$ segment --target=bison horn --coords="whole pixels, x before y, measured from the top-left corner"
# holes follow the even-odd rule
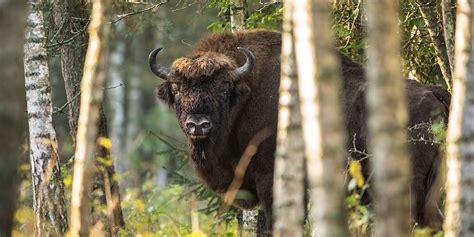
[[[161,48],[157,48],[152,51],[149,56],[149,65],[152,72],[159,77],[165,80],[167,80],[168,76],[170,73],[170,69],[159,65],[156,62],[156,57],[158,53],[163,49]]]
[[[246,75],[250,72],[251,72],[254,66],[255,62],[255,55],[248,49],[241,47],[236,48],[241,51],[246,57],[246,61],[245,64],[238,68],[231,71],[230,74],[233,75],[234,80],[238,80]]]

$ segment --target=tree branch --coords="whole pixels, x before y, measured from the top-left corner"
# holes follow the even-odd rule
[[[113,24],[118,22],[128,17],[139,14],[149,11],[150,11],[166,3],[168,3],[168,0],[165,0],[159,3],[155,4],[147,8],[137,11],[124,14],[119,15],[118,14],[116,19],[110,22],[111,23]]]

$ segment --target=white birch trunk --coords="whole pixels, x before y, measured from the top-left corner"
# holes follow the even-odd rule
[[[51,90],[49,79],[49,72],[47,60],[47,52],[45,46],[45,37],[44,24],[42,10],[43,1],[30,1],[30,12],[27,20],[26,41],[24,49],[25,83],[28,117],[30,145],[30,159],[32,171],[33,201],[35,216],[35,236],[61,235],[67,230],[67,222],[64,204],[64,197],[63,186],[61,177],[57,143],[55,130],[53,126],[52,113]]]
[[[367,0],[366,6],[368,21],[368,66],[367,75],[369,85],[367,91],[368,125],[369,129],[369,147],[373,154],[371,161],[374,170],[375,214],[375,236],[382,236],[386,237],[395,236],[410,236],[410,195],[411,163],[406,147],[407,141],[406,129],[408,119],[406,105],[404,81],[401,76],[399,31],[398,18],[398,1],[390,0]]]
[[[322,174],[308,172],[314,176],[309,178],[310,185],[318,184],[318,186],[312,194],[311,200],[313,204],[324,203],[323,205],[314,207],[311,214],[315,221],[320,221],[320,232],[321,236],[348,236],[347,218],[345,208],[345,178],[344,174],[347,155],[346,144],[346,131],[343,122],[342,86],[341,79],[339,56],[335,49],[333,35],[331,31],[331,24],[329,4],[326,0],[313,0],[312,17],[314,35],[313,40],[313,45],[315,45],[315,62],[316,75],[315,82],[317,89],[317,93],[319,104],[315,105],[320,107],[320,114],[317,121],[319,121],[321,130],[321,140],[319,141],[322,151],[321,157],[322,167]],[[311,134],[311,130],[306,132]],[[317,189],[321,189],[319,194]],[[308,170],[310,165],[308,162]]]
[[[247,5],[246,0],[230,0],[229,4],[230,6],[230,13],[231,27],[232,31],[245,29],[245,23],[247,12]]]
[[[298,81],[293,34],[293,1],[285,1],[282,42],[280,92],[277,147],[274,176],[274,197],[273,208],[274,218],[273,233],[275,237],[284,236],[303,236],[304,230],[305,207],[304,198],[305,193],[304,182],[305,167],[304,164],[305,160],[303,134],[301,123],[301,116],[299,99],[298,94]]]
[[[446,237],[469,236],[474,236],[474,224],[473,220],[474,212],[474,78],[473,74],[474,66],[473,33],[474,29],[473,4],[473,0],[458,0],[457,11],[455,49],[455,68],[453,92],[453,96],[451,104],[447,140],[448,141],[447,152],[447,176],[446,191],[447,195],[446,200],[446,220],[444,225]]]
[[[455,28],[454,21],[455,14],[454,16],[453,1],[451,0],[441,0],[442,18],[444,39],[451,72],[454,74],[454,39],[455,37],[454,32]]]
[[[247,5],[246,0],[229,0],[230,10],[230,18],[231,28],[232,32],[236,32],[237,30],[241,30],[245,29],[245,22],[247,14]],[[244,231],[252,231],[257,230],[259,233],[258,226],[258,209],[252,210],[242,210],[242,227]]]
[[[301,103],[302,120],[307,162],[308,181],[310,192],[310,200],[311,204],[310,217],[313,229],[317,236],[347,236],[348,232],[344,208],[344,183],[345,143],[344,128],[342,122],[341,104],[339,96],[340,78],[338,67],[338,59],[333,49],[327,1],[295,1],[295,12],[293,17],[295,24],[294,30],[296,54],[298,73],[299,94]]]

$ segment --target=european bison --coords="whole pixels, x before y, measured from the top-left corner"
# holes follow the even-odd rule
[[[157,89],[157,96],[175,110],[179,125],[187,137],[189,152],[195,170],[202,181],[210,188],[218,193],[224,193],[234,178],[234,169],[251,138],[264,128],[269,127],[275,132],[260,145],[247,170],[241,188],[251,194],[249,198],[236,200],[235,205],[242,208],[251,208],[259,204],[263,206],[266,217],[266,224],[271,230],[272,220],[272,193],[279,92],[281,34],[262,30],[253,30],[234,33],[216,33],[199,43],[194,53],[187,57],[176,59],[169,68],[157,64],[156,55],[162,49],[155,49],[150,53],[149,62],[152,72],[159,77],[165,80]],[[439,166],[439,150],[437,144],[418,142],[418,138],[434,139],[429,128],[417,125],[437,120],[447,121],[450,93],[438,87],[424,85],[412,80],[406,80],[406,89],[410,119],[409,135],[413,138],[409,147],[412,155],[413,173],[412,189],[414,194],[415,220],[422,224],[439,224],[441,217],[437,210],[435,182]],[[366,106],[364,96],[367,86],[364,80],[364,68],[342,54],[340,55],[343,80],[343,91],[346,117],[345,122],[348,134],[347,150],[367,151]],[[370,174],[367,161],[363,159],[364,174],[367,178]],[[350,152],[354,159],[361,159],[359,152]]]

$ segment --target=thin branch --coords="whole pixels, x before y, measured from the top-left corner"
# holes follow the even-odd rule
[[[187,150],[180,148],[173,144],[169,142],[164,138],[163,139],[163,135],[161,134],[156,133],[152,131],[149,131],[149,134],[154,136],[171,148],[174,150],[185,152],[187,152]]]
[[[60,107],[55,107],[53,111],[54,114],[58,113],[62,113],[65,108],[76,100],[78,99],[81,94],[79,91],[71,100],[70,100]],[[103,88],[103,90],[114,89],[123,86],[123,84],[121,83],[115,86],[107,87]]]
[[[230,206],[234,202],[237,192],[240,188],[242,184],[243,180],[245,174],[249,164],[253,156],[257,153],[259,145],[273,134],[273,132],[268,126],[258,132],[250,141],[244,152],[241,157],[241,158],[234,171],[234,176],[233,180],[224,196],[224,205],[222,209],[223,212],[227,211]]]
[[[113,23],[112,24],[119,22],[118,21],[124,20],[122,19],[135,15],[140,14],[145,12],[150,11],[166,3],[168,3],[168,0],[165,0],[159,3],[155,4],[147,8],[137,11],[124,14],[118,15],[117,14],[117,19],[114,20],[109,23]]]
[[[58,46],[61,46],[67,44],[71,42],[75,39],[80,35],[81,35],[87,31],[90,21],[87,21],[87,22],[83,28],[75,34],[68,39],[65,40],[61,42],[59,42],[52,44],[46,46],[46,48],[50,48]],[[58,31],[58,32],[61,31],[62,27],[61,25],[61,27]],[[53,36],[54,39],[57,36]]]

